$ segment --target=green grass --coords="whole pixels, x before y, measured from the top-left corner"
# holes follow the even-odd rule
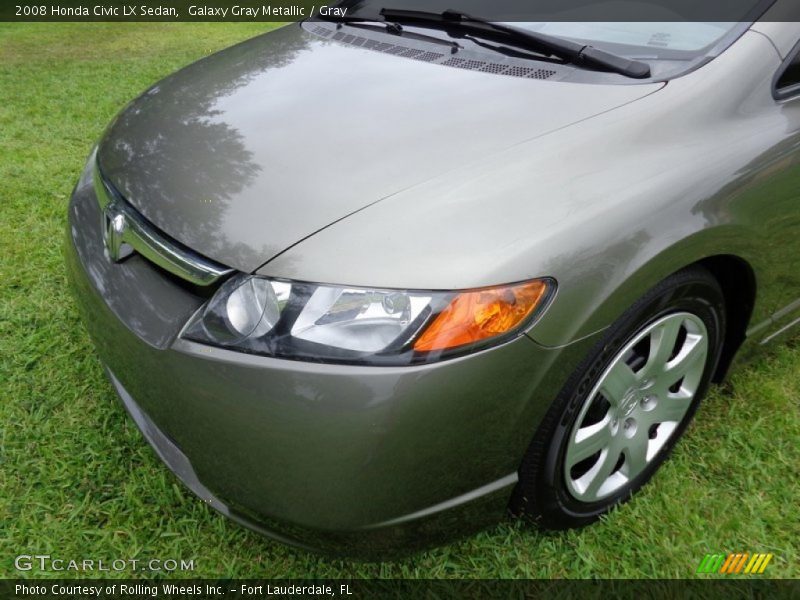
[[[146,86],[188,62],[264,30],[267,24],[0,24],[0,425],[0,576],[14,577],[13,557],[25,553],[47,553],[67,558],[194,558],[197,576],[306,577],[690,577],[706,552],[753,551],[776,553],[767,576],[799,578],[798,543],[800,536],[800,348],[783,346],[736,372],[726,389],[713,392],[673,457],[638,498],[596,525],[580,531],[545,535],[518,523],[507,522],[476,536],[396,562],[376,564],[332,560],[270,542],[222,518],[188,493],[156,458],[115,399],[67,291],[60,247],[68,196],[91,146],[116,112]]]

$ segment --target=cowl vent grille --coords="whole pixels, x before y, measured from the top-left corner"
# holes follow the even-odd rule
[[[439,64],[445,66],[494,74],[498,74],[516,77],[543,80],[548,79],[557,74],[557,70],[524,66],[518,62],[497,62],[457,57],[447,54],[422,49],[408,45],[383,42],[353,34],[337,31],[316,25],[309,27],[310,32],[325,38],[332,39],[341,43],[388,54],[420,61]]]

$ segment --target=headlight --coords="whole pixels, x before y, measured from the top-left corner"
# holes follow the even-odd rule
[[[377,289],[322,285],[277,280],[248,275],[237,275],[227,281],[185,327],[182,338],[255,354],[310,361],[398,365],[422,363],[472,352],[520,335],[544,308],[554,289],[554,282],[547,278],[498,287],[454,292]]]

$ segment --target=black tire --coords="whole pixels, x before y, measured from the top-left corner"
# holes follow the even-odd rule
[[[725,330],[725,300],[718,282],[704,267],[693,266],[672,275],[660,283],[632,306],[611,326],[572,375],[544,418],[527,451],[519,471],[519,482],[512,497],[510,508],[512,514],[530,520],[541,528],[558,530],[584,526],[595,521],[613,507],[625,501],[649,480],[668,455],[687,427],[707,390],[720,356]],[[658,319],[675,312],[688,312],[701,319],[707,328],[709,343],[705,369],[690,407],[666,443],[641,473],[607,498],[594,502],[580,502],[569,492],[564,473],[564,461],[569,435],[587,398],[612,360],[636,335]]]

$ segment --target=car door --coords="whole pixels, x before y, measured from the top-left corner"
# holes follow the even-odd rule
[[[768,313],[768,318],[760,323],[754,323],[759,341],[766,342],[795,333],[800,327],[800,34],[797,23],[777,23],[785,40],[787,30],[793,32],[792,40],[794,44],[772,80],[775,106],[782,128],[780,141],[758,159],[756,178],[762,182],[753,189],[757,192],[757,207],[753,205],[752,220],[758,224],[762,240],[763,271],[759,275],[759,303]]]

